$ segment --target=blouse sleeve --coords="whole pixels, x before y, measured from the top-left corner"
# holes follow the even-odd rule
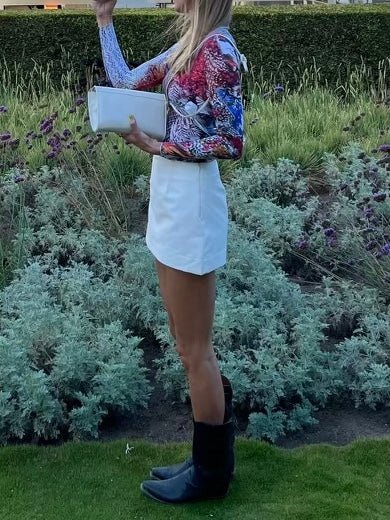
[[[101,44],[103,60],[106,72],[113,86],[119,88],[125,88],[143,90],[154,87],[161,84],[168,70],[167,61],[168,56],[172,51],[176,44],[164,52],[152,59],[145,62],[137,67],[130,69],[124,60],[123,55],[119,46],[113,23],[104,26],[99,29],[99,35]]]
[[[218,36],[208,40],[201,50],[204,62],[204,72],[206,79],[208,97],[210,101],[211,113],[215,122],[214,134],[197,140],[178,142],[162,142],[160,146],[160,155],[166,158],[172,158],[185,160],[193,158],[202,159],[237,159],[242,156],[244,139],[243,134],[244,121],[243,106],[241,91],[241,78],[240,67],[234,47],[226,40],[221,40]]]

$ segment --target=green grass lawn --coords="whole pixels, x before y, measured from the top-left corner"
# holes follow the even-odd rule
[[[211,500],[192,504],[170,505],[154,502],[140,493],[140,482],[147,478],[151,466],[169,464],[185,459],[189,452],[189,443],[156,445],[141,441],[128,441],[134,448],[126,454],[126,441],[67,443],[59,447],[41,447],[25,445],[0,447],[0,520],[66,520],[157,519],[208,518],[228,520],[282,520],[286,519],[307,520],[343,519],[358,520],[390,519],[390,439],[356,441],[346,446],[314,445],[288,450],[272,446],[267,443],[237,438],[237,469],[228,496],[222,500]]]

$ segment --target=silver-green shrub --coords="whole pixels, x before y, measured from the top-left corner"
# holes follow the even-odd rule
[[[143,353],[139,345],[142,339],[137,333],[136,305],[132,305],[133,295],[118,272],[118,266],[127,249],[136,250],[137,236],[126,243],[105,237],[101,230],[87,228],[85,222],[52,181],[52,175],[60,173],[42,169],[39,175],[22,185],[14,182],[11,176],[3,180],[2,214],[6,214],[12,204],[14,213],[22,212],[26,215],[25,226],[15,232],[15,243],[23,244],[26,264],[13,272],[13,281],[0,293],[0,442],[4,443],[13,438],[55,438],[64,433],[78,439],[98,436],[98,428],[106,414],[115,411],[133,414],[141,407],[146,407],[151,390],[143,360]],[[30,205],[17,204],[28,199]],[[144,249],[143,258],[148,260]]]
[[[0,425],[1,441],[32,436],[54,438],[65,431],[76,439],[96,436],[103,417],[114,410],[134,412],[138,406],[146,406],[150,391],[139,345],[141,338],[151,333],[163,345],[163,356],[155,360],[157,375],[167,393],[177,393],[183,401],[189,396],[185,375],[168,327],[167,315],[163,306],[152,256],[145,246],[144,237],[135,234],[120,239],[107,236],[97,209],[96,228],[89,226],[85,215],[80,214],[63,191],[62,196],[51,171],[45,170],[42,175],[24,184],[15,184],[11,176],[5,182],[1,213],[11,215],[10,204],[14,204],[13,216],[24,213],[24,227],[15,232],[15,245],[24,249],[25,264],[13,272],[13,280],[0,294]],[[305,213],[309,223],[313,209],[302,194],[306,190],[302,184],[298,191],[293,188],[298,170],[285,163],[274,171],[282,172],[275,183],[258,169],[252,184],[243,175],[242,182],[251,195],[245,202],[245,188],[230,191],[236,218],[229,221],[228,263],[217,271],[217,293],[214,328],[214,343],[222,371],[233,383],[235,409],[249,416],[248,434],[271,440],[315,422],[314,412],[331,398],[341,397],[372,406],[389,403],[389,308],[376,289],[323,277],[316,291],[307,293],[289,279],[276,260],[271,238],[264,240],[240,219],[237,208],[261,199],[264,190],[274,208]],[[282,181],[285,190],[277,190]],[[146,197],[146,186],[140,186]],[[82,182],[77,192],[82,195]]]
[[[138,345],[142,339],[123,327],[122,318],[124,311],[120,287],[114,279],[104,283],[94,275],[88,267],[80,264],[65,268],[55,268],[48,272],[47,265],[33,262],[20,271],[12,282],[0,295],[0,326],[2,347],[0,351],[0,386],[2,394],[1,442],[13,437],[40,436],[45,438],[56,437],[62,429],[69,429],[74,438],[96,437],[103,416],[110,411],[116,411],[133,413],[141,406],[146,407],[150,392],[150,386],[146,376],[147,369],[143,365],[143,354]]]
[[[231,182],[227,188],[230,214],[231,219],[245,228],[261,240],[262,244],[279,260],[283,259],[291,249],[293,243],[303,232],[318,205],[318,197],[309,196],[308,182],[302,174],[301,167],[288,159],[279,159],[276,166],[264,165],[257,159],[251,161],[249,167],[237,169]]]

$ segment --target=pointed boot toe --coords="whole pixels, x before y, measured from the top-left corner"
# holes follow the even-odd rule
[[[184,461],[184,462],[168,466],[159,467],[155,467],[151,469],[150,474],[151,477],[160,480],[164,480],[172,478],[176,476],[187,469],[191,466],[193,462],[191,457]]]

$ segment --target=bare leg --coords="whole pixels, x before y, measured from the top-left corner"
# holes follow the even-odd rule
[[[166,295],[166,266],[155,259],[155,263],[159,281],[160,292],[162,297],[165,308],[168,314],[170,332],[173,338],[176,340],[175,328],[174,323],[172,312],[168,306]]]
[[[212,343],[212,329],[214,317],[215,301],[215,271],[201,276],[171,268],[156,260],[157,271],[159,276],[161,293],[170,319],[171,332],[176,339],[176,346],[187,375],[190,391],[193,415],[195,421],[211,424],[222,424],[225,410],[225,399],[219,366]]]

